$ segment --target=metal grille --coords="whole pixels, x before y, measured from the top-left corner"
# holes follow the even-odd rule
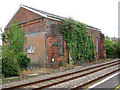
[[[58,48],[58,52],[59,56],[62,56],[63,54],[63,35],[61,34],[57,34],[57,40]]]

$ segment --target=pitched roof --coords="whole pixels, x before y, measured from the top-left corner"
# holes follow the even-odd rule
[[[65,20],[67,18],[60,16],[50,13],[40,10],[24,5],[21,5],[21,7],[27,8],[28,10],[28,8],[36,12],[39,12],[37,13],[44,15],[42,16],[47,16],[48,17],[57,19],[61,20]]]
[[[67,18],[60,16],[50,13],[40,10],[24,5],[21,5],[21,7],[31,10],[36,13],[42,15],[44,17],[50,18],[58,20],[63,20],[67,19]],[[86,24],[86,25],[88,28],[92,28],[97,30],[101,30],[99,29],[94,27]],[[78,22],[79,22],[79,21],[78,20]]]
[[[119,39],[115,37],[111,37],[110,40],[113,41],[117,41]]]
[[[38,14],[44,17],[56,20],[61,21],[62,20],[66,20],[68,18],[60,16],[50,13],[40,10],[34,8],[24,5],[21,4],[19,8],[22,7],[33,12]],[[86,24],[87,28],[91,28],[97,30],[101,30],[99,29],[94,27]],[[79,22],[78,20],[77,22]],[[18,10],[19,10],[19,9],[18,8]],[[84,22],[84,24],[85,24],[85,23]]]

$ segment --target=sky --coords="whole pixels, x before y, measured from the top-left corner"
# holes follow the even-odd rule
[[[118,4],[119,0],[1,0],[0,3],[0,27],[2,27],[2,31],[6,25],[7,25],[9,21],[13,16],[21,4],[25,5],[41,10],[51,13],[61,16],[66,17],[72,17],[74,19],[89,25],[97,28],[101,29],[101,32],[106,35],[110,37],[118,37]]]

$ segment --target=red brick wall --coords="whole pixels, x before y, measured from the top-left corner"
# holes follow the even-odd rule
[[[31,33],[40,32],[41,31],[45,31],[47,26],[46,27],[46,22],[42,19],[37,19],[39,20],[32,21],[25,24],[24,23],[25,31],[26,34]]]
[[[39,15],[34,13],[28,10],[26,10],[26,9],[21,7],[18,11],[13,17],[9,23],[8,24],[6,28],[10,26],[12,23],[13,25],[14,19],[17,19],[19,23],[22,23],[30,20],[35,19],[41,16]]]
[[[100,57],[105,59],[106,55],[106,50],[104,46],[104,41],[105,43],[104,39],[102,39],[100,35],[101,31],[92,29],[91,28],[87,28],[88,32],[89,31],[88,35],[92,35],[93,40],[94,44],[95,47],[95,39],[98,38],[98,55],[96,52],[96,48],[94,51],[96,59],[98,59]]]
[[[47,54],[48,62],[50,62],[51,64],[52,59],[52,55],[54,55],[55,65],[56,63],[55,67],[58,68],[58,65],[60,61],[66,61],[68,56],[67,55],[66,44],[63,38],[63,56],[59,56],[58,53],[58,45],[54,46],[55,47],[52,47],[52,43],[56,43],[57,44],[57,34],[62,34],[62,22],[56,21],[57,20],[46,19],[45,17],[46,26],[47,24],[47,29],[46,29],[49,34],[50,34],[52,35],[48,36],[47,41]],[[55,31],[52,33],[51,29],[50,31],[51,26],[50,28],[51,23],[54,23],[56,26]]]
[[[63,38],[63,56],[58,57],[58,46],[56,46],[53,48],[51,47],[51,43],[54,42],[58,43],[57,42],[57,38],[56,35],[58,34],[62,34],[62,22],[54,20],[49,19],[47,18],[43,18],[35,20],[32,19],[34,19],[42,17],[30,11],[23,8],[20,8],[16,14],[12,19],[8,25],[7,25],[8,27],[12,24],[14,19],[16,18],[19,22],[20,23],[21,23],[25,22],[27,23],[24,23],[25,34],[26,34],[27,39],[27,43],[25,42],[24,46],[25,46],[24,50],[26,53],[26,47],[29,46],[35,46],[35,53],[31,54],[27,54],[29,58],[30,57],[33,63],[34,62],[40,62],[38,61],[42,62],[42,60],[45,66],[46,62],[46,61],[51,62],[52,53],[54,52],[54,57],[55,61],[66,61],[68,56],[66,46],[66,44]],[[93,37],[93,41],[95,44],[95,38],[98,37],[99,43],[99,51],[100,51],[97,56],[95,52],[96,59],[97,58],[101,57],[104,52],[103,49],[104,41],[101,41],[100,36],[100,31],[95,30],[88,28],[89,34],[91,34]],[[54,23],[56,26],[55,35],[45,38],[45,34],[47,33],[51,33],[51,26],[50,28],[51,23]],[[46,42],[46,46],[45,48],[45,44]],[[26,21],[30,21],[28,22],[26,22]],[[57,64],[56,67],[58,67]],[[28,20],[33,20],[31,21]]]
[[[26,34],[26,37],[27,41],[25,43],[25,48],[27,48],[29,46],[34,46],[35,48],[35,53],[27,53],[27,55],[30,59],[31,57],[31,62],[37,63],[41,63],[45,65],[46,63],[46,53],[45,40],[45,36],[46,32],[40,32],[38,33]]]
[[[106,48],[105,43],[105,39],[101,38],[100,40],[100,44],[101,48],[100,46],[101,50],[100,48],[101,51],[100,52],[101,58],[106,59]]]
[[[32,45],[36,47],[36,49],[35,50],[37,49],[41,51],[40,52],[36,51],[35,52],[35,54],[27,54],[29,58],[30,57],[32,60],[32,62],[38,62],[39,60],[40,54],[41,56],[42,57],[46,57],[44,58],[48,60],[47,61],[51,63],[52,57],[52,53],[54,53],[54,58],[56,63],[57,61],[56,69],[58,66],[59,61],[63,61],[67,60],[67,53],[65,40],[63,43],[63,49],[64,55],[62,57],[58,57],[58,46],[57,46],[53,48],[51,47],[51,43],[54,42],[58,43],[57,42],[57,37],[55,36],[56,37],[51,36],[46,38],[46,42],[45,40],[45,35],[40,36],[42,35],[40,35],[32,36],[32,34],[41,32],[42,31],[47,31],[45,32],[50,33],[51,31],[50,27],[50,23],[55,23],[56,25],[57,26],[58,26],[59,23],[60,31],[57,30],[59,28],[57,27],[56,30],[56,36],[58,33],[62,34],[61,28],[62,24],[61,22],[45,18],[43,19],[41,19],[25,23],[24,26],[26,35],[29,34],[31,34],[31,36],[27,37],[27,46],[28,46]],[[41,54],[39,53],[43,53],[41,52],[45,51],[45,48],[41,48],[37,46],[43,46],[41,45],[45,46],[45,45],[45,41],[47,45],[47,53],[46,51],[47,55],[46,53],[47,56]],[[26,44],[25,47],[26,49]],[[45,61],[47,60],[42,60]],[[42,44],[43,42],[44,44]],[[39,40],[40,39],[42,40]],[[38,42],[40,43],[37,43]]]

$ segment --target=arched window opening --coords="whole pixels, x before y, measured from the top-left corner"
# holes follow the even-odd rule
[[[98,53],[98,37],[97,39],[96,37],[95,42],[96,53]]]

